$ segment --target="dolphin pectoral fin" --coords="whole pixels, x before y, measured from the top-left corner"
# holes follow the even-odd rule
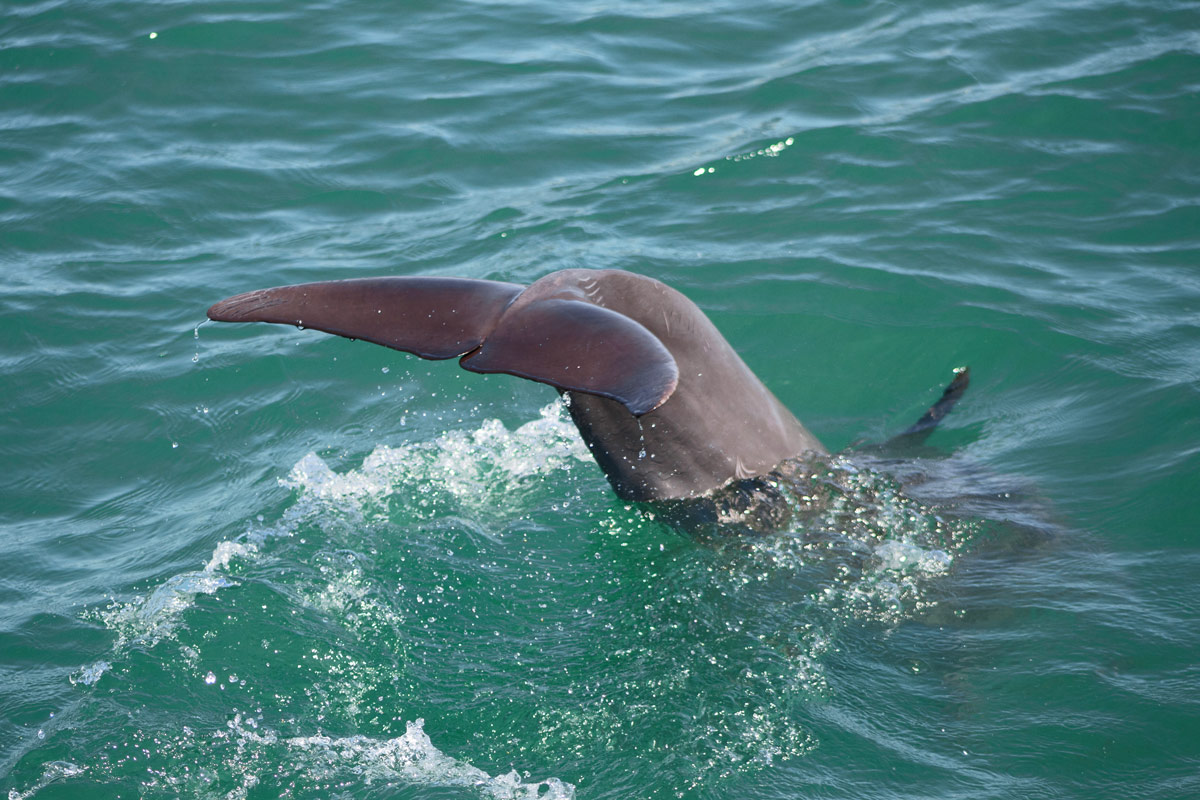
[[[430,359],[456,358],[477,348],[488,337],[511,302],[524,290],[524,286],[496,281],[432,277],[384,277],[312,283],[259,290],[228,298],[208,308],[208,318],[220,322],[266,322],[296,325],[354,339],[360,339]]]
[[[505,373],[553,385],[560,390],[586,392],[618,401],[637,417],[662,405],[675,390],[680,375],[674,357],[653,333],[636,321],[620,313],[587,302],[558,298],[538,300],[510,309],[477,351],[468,354],[460,361],[462,368],[479,373]]]

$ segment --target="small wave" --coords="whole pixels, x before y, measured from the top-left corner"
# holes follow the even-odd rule
[[[130,647],[153,647],[163,640],[173,636],[182,614],[194,605],[197,595],[214,595],[223,588],[236,586],[237,582],[224,573],[234,558],[251,558],[258,552],[258,546],[251,541],[222,541],[216,547],[204,568],[175,575],[169,578],[147,595],[138,596],[123,602],[115,601],[95,615],[102,624],[118,635],[109,657],[117,657]],[[69,678],[76,685],[93,685],[112,668],[109,660],[103,659],[82,667]]]

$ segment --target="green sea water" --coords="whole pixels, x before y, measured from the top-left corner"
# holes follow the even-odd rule
[[[0,789],[10,798],[1183,798],[1200,796],[1200,15],[1191,2],[693,2],[168,2],[17,0],[0,8],[0,549]],[[753,540],[697,541],[615,498],[548,387],[287,327],[200,325],[209,304],[243,290],[304,281],[382,275],[454,275],[525,283],[564,267],[629,269],[667,282],[698,303],[767,385],[837,456],[816,478],[828,510],[777,534]],[[914,420],[964,364],[974,375],[969,393],[919,453],[891,462],[853,445],[883,441]]]

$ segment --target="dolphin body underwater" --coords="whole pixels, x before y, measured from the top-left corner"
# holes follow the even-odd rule
[[[625,271],[573,269],[549,274],[528,286],[496,281],[444,277],[392,277],[339,280],[257,290],[222,300],[208,309],[208,318],[220,322],[278,322],[368,341],[429,359],[457,358],[464,369],[479,373],[505,373],[551,385],[565,396],[571,418],[618,496],[627,501],[651,501],[675,526],[694,531],[759,532],[779,529],[792,518],[792,499],[803,494],[813,461],[828,457],[828,451],[758,379],[700,309],[679,292],[654,279]],[[896,439],[914,443],[926,437],[967,388],[969,371],[961,368],[935,405]]]

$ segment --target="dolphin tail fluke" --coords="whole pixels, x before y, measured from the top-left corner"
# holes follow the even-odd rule
[[[678,370],[674,358],[657,337],[636,321],[617,312],[580,300],[556,298],[532,299],[515,303],[526,287],[509,283],[470,279],[408,276],[321,282],[253,291],[223,300],[207,310],[210,320],[229,322],[270,322],[314,329],[353,339],[360,339],[430,359],[461,358],[462,368],[479,373],[506,373],[548,384],[562,391],[579,391],[607,397],[622,403],[633,415],[643,415],[665,402],[677,388]]]
[[[496,325],[506,308],[525,288],[519,285],[492,281],[429,277],[387,277],[312,283],[259,290],[231,297],[212,306],[207,312],[210,319],[227,322],[270,322],[314,329],[353,339],[361,339],[430,359],[447,359],[464,355],[479,346]]]
[[[501,372],[549,384],[563,391],[575,391],[607,397],[623,404],[635,416],[643,415],[663,404],[678,386],[678,368],[674,358],[657,337],[638,322],[618,312],[576,299],[546,298],[512,308],[478,350],[465,356],[460,363],[464,369],[481,373]]]

